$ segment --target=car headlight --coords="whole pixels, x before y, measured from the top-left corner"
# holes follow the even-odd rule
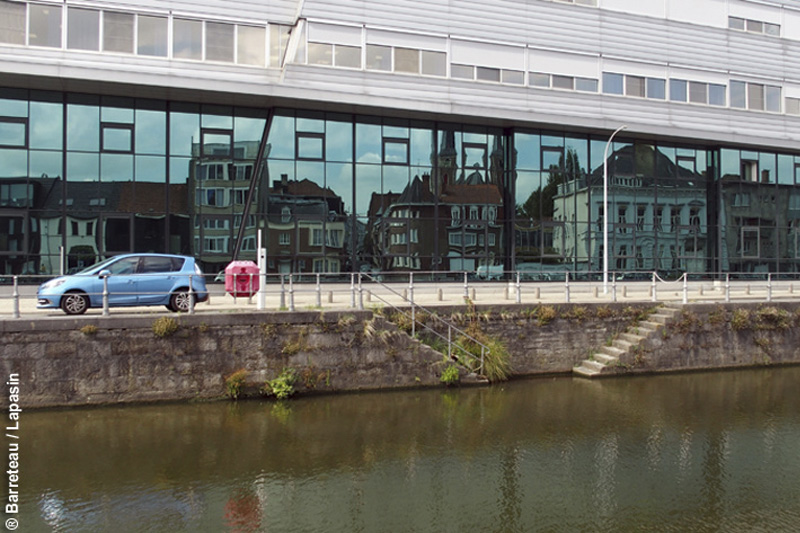
[[[61,279],[55,279],[47,282],[42,285],[40,289],[45,290],[53,289],[63,284],[67,280]]]

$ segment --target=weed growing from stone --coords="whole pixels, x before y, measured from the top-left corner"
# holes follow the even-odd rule
[[[168,317],[159,317],[153,322],[152,329],[154,335],[160,338],[165,338],[170,336],[176,332],[179,328],[178,322],[174,318]]]
[[[248,372],[244,369],[239,369],[225,379],[226,390],[228,397],[234,400],[238,400],[247,377]]]

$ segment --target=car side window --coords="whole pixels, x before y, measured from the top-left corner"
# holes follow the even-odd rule
[[[130,257],[128,258],[124,258],[109,265],[108,268],[112,275],[123,275],[135,273],[139,261],[139,257]]]
[[[144,257],[141,272],[144,273],[161,273],[172,272],[178,270],[173,259],[168,257],[156,257]]]

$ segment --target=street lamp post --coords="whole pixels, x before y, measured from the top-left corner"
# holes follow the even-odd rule
[[[621,131],[627,128],[627,125],[622,125],[613,132],[605,145],[603,163],[603,290],[604,294],[608,294],[608,263],[609,259],[608,224],[609,213],[608,212],[608,171],[607,167],[608,151],[611,144],[615,136]]]

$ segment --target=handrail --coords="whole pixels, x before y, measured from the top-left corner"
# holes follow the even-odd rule
[[[489,347],[484,344],[480,341],[423,306],[416,304],[413,300],[413,295],[410,300],[390,287],[375,279],[369,274],[363,273],[359,275],[359,284],[362,275],[407,302],[411,304],[411,314],[407,313],[379,295],[372,294],[387,305],[411,319],[412,327],[412,337],[416,335],[416,324],[418,321],[420,325],[434,335],[447,342],[448,348],[448,357],[470,370],[474,371],[476,370],[463,364],[457,357],[453,357],[452,348],[454,346],[470,357],[479,361],[478,373],[483,372],[485,358],[490,352]],[[423,322],[417,320],[415,312],[417,308],[425,312],[429,316],[445,325],[448,330],[448,336],[446,337]],[[456,342],[452,340],[452,332],[454,331],[474,344],[481,347],[481,354],[480,358]]]

